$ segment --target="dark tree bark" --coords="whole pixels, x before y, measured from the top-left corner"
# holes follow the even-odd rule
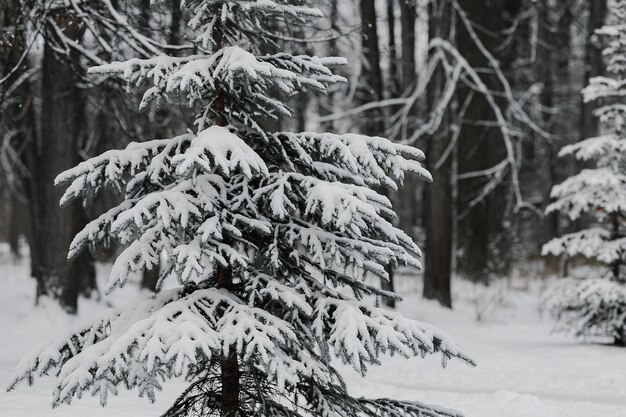
[[[309,99],[305,92],[302,92],[296,99],[295,107],[296,113],[296,120],[297,124],[296,129],[297,131],[302,132],[306,131],[306,125],[308,109]]]
[[[429,137],[426,149],[427,165],[433,177],[433,183],[425,186],[425,206],[423,215],[426,232],[425,265],[423,294],[424,298],[436,300],[445,307],[452,308],[451,289],[451,282],[453,247],[453,224],[452,155],[442,159],[450,141],[449,134],[443,133],[433,137]],[[444,2],[429,4],[429,34],[430,38],[445,36],[449,29],[450,23],[450,7]],[[428,94],[429,107],[433,106],[440,95],[445,83],[444,76],[440,68],[430,83]]]
[[[93,295],[99,296],[93,255],[90,251],[86,250],[69,262],[68,267],[69,279],[78,281],[80,295],[89,298]],[[74,94],[79,108],[76,115],[74,130],[78,133],[74,136],[67,137],[69,144],[69,151],[73,167],[83,161],[81,153],[89,136],[85,110],[85,92],[75,84]],[[69,241],[65,248],[67,250],[71,241],[77,233],[81,231],[90,220],[86,208],[80,200],[74,200],[65,209],[70,217],[70,232]],[[78,55],[72,55],[71,60],[71,68],[76,81],[83,72]],[[75,40],[80,41],[83,35],[83,29],[78,27]]]
[[[16,258],[20,258],[19,238],[22,231],[22,217],[20,214],[22,211],[22,205],[17,197],[15,192],[12,192],[8,199],[7,210],[5,219],[5,223],[7,227],[7,241],[9,245],[11,254]]]
[[[594,34],[595,30],[603,26],[607,12],[607,0],[594,0],[588,2],[589,14],[587,25],[587,41],[585,49],[585,80],[602,75],[604,68],[602,53],[602,47]],[[594,103],[586,103],[581,99],[581,122],[580,131],[582,140],[593,136],[597,134],[598,128],[597,120],[593,115]]]
[[[397,53],[395,31],[396,24],[395,13],[395,0],[387,0],[386,10],[387,18],[387,26],[389,45],[389,70],[388,85],[389,95],[393,97],[397,96],[400,86],[397,62]]]
[[[84,280],[71,274],[85,272],[84,259],[74,260],[79,263],[70,266],[66,258],[67,250],[75,228],[74,217],[77,209],[61,209],[58,204],[63,191],[53,186],[54,178],[61,172],[79,163],[78,147],[83,111],[81,92],[76,85],[75,70],[78,66],[77,56],[60,57],[48,41],[44,48],[42,75],[42,112],[41,116],[42,138],[35,144],[32,171],[31,203],[34,207],[33,232],[33,241],[35,248],[33,262],[34,275],[37,280],[37,297],[46,295],[58,300],[61,305],[70,313],[77,312],[77,300]],[[66,36],[73,40],[79,40],[83,33],[77,21],[59,12],[52,16]],[[53,38],[52,28],[47,35]]]
[[[140,0],[140,7],[139,22],[141,32],[149,36],[151,33],[151,28],[150,24],[152,12],[151,14],[151,0]]]
[[[542,106],[547,109],[552,109],[555,103],[554,94],[555,90],[554,79],[554,52],[551,45],[551,33],[552,25],[550,5],[546,2],[540,2],[536,4],[538,32],[537,53],[535,65],[535,77],[544,85],[540,98]],[[554,162],[555,154],[555,147],[552,143],[540,140],[536,143],[543,160],[545,180],[541,182],[544,204],[549,204],[551,188],[554,184],[554,168],[550,165]],[[555,222],[558,222],[558,216],[555,212],[545,215],[542,226],[543,234],[542,244],[548,241],[555,236],[557,232]],[[544,274],[550,275],[558,269],[558,257],[548,256],[544,263]],[[550,112],[543,112],[543,128],[550,131],[551,117]]]
[[[504,227],[505,211],[509,195],[507,181],[503,181],[466,212],[459,225],[459,242],[463,247],[463,256],[460,260],[459,267],[467,278],[475,282],[488,282],[491,275],[507,274],[510,241]],[[496,124],[494,112],[482,94],[474,93],[470,87],[464,85],[459,88],[459,102],[463,103],[469,94],[473,97],[465,115],[459,138],[459,160],[458,165],[460,174],[485,170],[493,167],[507,156],[500,129]],[[499,60],[503,71],[513,62],[515,56],[507,55],[510,51],[500,51],[500,35],[510,25],[511,17],[515,17],[521,4],[517,1],[490,0],[488,8],[484,3],[471,0],[459,0],[460,5],[474,26],[474,30],[484,46]],[[462,23],[457,18],[457,45],[459,50],[473,68],[480,70],[483,81],[490,90],[495,91],[502,89],[495,74],[490,74],[483,69],[489,68],[489,62],[480,50]],[[476,198],[481,195],[488,180],[483,177],[466,179],[459,182],[459,212],[463,213]],[[499,106],[504,106],[503,99],[496,97]]]
[[[140,285],[141,288],[150,290],[151,291],[156,291],[157,285],[159,279],[160,273],[160,269],[157,264],[150,269],[145,268],[142,274],[142,279]]]
[[[331,0],[330,5],[330,10],[328,18],[332,32],[331,37],[328,43],[328,56],[338,56],[337,40],[335,36],[339,31],[337,22],[338,18],[338,0]],[[328,92],[328,94],[319,98],[319,112],[320,116],[325,116],[333,113],[334,111],[336,90],[331,86]],[[335,130],[333,121],[323,122],[322,126],[327,130],[331,131]]]
[[[8,0],[0,4],[0,35],[0,78],[8,76],[7,80],[0,85],[0,133],[4,130],[12,130],[10,144],[22,150],[32,139],[34,132],[32,116],[32,98],[28,79],[13,89],[12,84],[20,79],[28,70],[27,62],[18,67],[20,59],[25,47],[25,38],[20,25],[20,2],[16,0]],[[22,233],[26,234],[26,216],[23,211],[24,207],[19,197],[19,193],[23,192],[25,178],[22,172],[17,171],[12,173],[12,179],[2,180],[2,186],[7,188],[6,199],[6,209],[4,222],[11,253],[16,257],[20,257],[19,244],[19,238]]]
[[[172,45],[178,45],[180,42],[180,33],[182,17],[181,0],[171,0],[172,13],[172,17],[170,30],[169,43]]]
[[[361,31],[362,51],[363,57],[361,69],[361,76],[362,82],[359,89],[360,101],[365,103],[373,101],[377,101],[383,99],[383,78],[380,65],[380,58],[379,41],[377,29],[377,16],[374,0],[360,0]],[[365,134],[380,134],[384,130],[383,115],[379,108],[370,112],[366,120],[363,129]]]
[[[222,397],[220,407],[222,417],[235,417],[239,411],[240,379],[241,375],[236,350],[236,346],[232,345],[229,349],[228,354],[221,359],[221,379]],[[217,274],[217,278],[218,286],[231,291],[235,291],[235,286],[233,282],[232,270],[229,268],[218,267]]]
[[[491,167],[503,158],[500,132],[494,127],[484,127],[485,122],[494,122],[492,111],[487,102],[480,94],[474,92],[468,87],[462,86],[459,90],[459,100],[464,101],[468,95],[473,95],[472,102],[465,115],[467,122],[462,125],[462,132],[459,138],[459,173],[483,170]],[[495,206],[496,200],[493,190],[489,196],[467,213],[465,218],[460,221],[459,230],[460,242],[463,248],[463,255],[458,265],[466,277],[475,282],[487,282],[489,275],[489,251],[490,235],[495,228],[491,223],[501,219]],[[482,4],[469,0],[463,0],[459,2],[470,20],[492,32],[495,25],[489,15],[493,15],[501,19],[501,3],[492,9],[488,9]],[[457,31],[457,43],[459,50],[473,68],[486,68],[488,64],[485,58],[476,46],[465,28],[459,23]],[[473,198],[479,194],[485,183],[484,178],[476,180],[464,180],[459,183],[459,212],[462,213],[469,205]],[[489,42],[488,36],[483,35],[481,39],[491,51],[494,46],[494,38]],[[483,77],[488,87],[495,90],[494,80],[490,77]]]
[[[620,225],[623,223],[624,217],[619,213],[616,212],[611,214],[610,218],[611,226],[611,240],[615,240],[620,239],[624,237],[620,232]],[[621,277],[621,267],[624,263],[622,259],[618,258],[611,264],[611,268],[613,276],[613,280],[619,283],[624,283],[624,281]]]
[[[567,93],[559,95],[558,91],[567,91],[571,82],[569,66],[569,62],[571,55],[571,40],[570,29],[573,19],[571,2],[552,4],[545,2],[540,2],[536,4],[538,19],[538,38],[537,53],[534,71],[536,79],[544,85],[540,98],[542,106],[548,110],[542,114],[543,129],[556,134],[559,138],[567,137],[571,132],[568,114],[566,107],[568,98]],[[551,200],[550,193],[557,180],[558,151],[562,143],[554,141],[547,141],[538,137],[534,140],[539,151],[540,179],[538,185],[543,193],[544,210]],[[545,215],[542,224],[542,240],[538,248],[558,235],[558,213],[554,212]],[[551,275],[558,272],[560,261],[558,257],[548,255],[544,260],[544,275]],[[577,90],[576,97],[580,94]]]
[[[402,51],[401,85],[402,93],[406,93],[409,88],[414,84],[416,79],[415,32],[416,13],[415,2],[411,0],[399,0],[400,8]]]
[[[222,361],[222,372],[221,376],[222,390],[221,415],[225,417],[234,417],[238,415],[239,407],[240,383],[240,373],[238,360],[234,346],[231,346],[228,354]]]
[[[94,296],[99,297],[99,294],[96,279],[96,273],[93,256],[89,251],[84,251],[67,264],[67,269],[68,280],[76,281],[80,288],[79,294],[87,298]],[[89,220],[85,208],[81,205],[80,201],[73,201],[70,207],[63,209],[69,212],[71,217],[70,240],[78,233],[82,230]],[[74,165],[81,161],[77,154]],[[69,248],[69,241],[65,247],[65,249]]]
[[[415,38],[416,10],[415,1],[411,0],[399,0],[400,10],[401,34],[401,53],[402,57],[401,64],[401,78],[400,89],[402,94],[408,94],[415,85],[416,81],[416,60],[415,51],[416,45]],[[404,184],[399,194],[399,227],[404,231],[414,238],[416,238],[415,230],[417,225],[418,215],[417,206],[417,196],[420,183],[418,179],[413,176],[409,175],[406,179]],[[413,130],[418,110],[416,107],[411,110],[409,125],[409,131]]]
[[[227,354],[221,358],[221,396],[220,409],[222,417],[237,417],[239,413],[240,389],[240,380],[241,374],[235,344],[230,346]],[[218,266],[216,272],[216,279],[218,287],[223,288],[229,291],[236,291],[236,286],[233,280],[232,270],[229,265],[226,267]],[[226,126],[228,122],[225,115],[224,100],[224,96],[220,89],[215,90],[215,105],[217,112],[214,122],[215,125],[222,126]],[[218,23],[214,27],[213,37],[215,44],[215,50],[219,50],[222,46],[222,29]],[[219,4],[214,11],[216,14],[219,10]]]
[[[374,0],[360,0],[360,7],[362,53],[363,55],[361,69],[361,81],[358,92],[358,99],[360,103],[366,103],[374,101],[380,101],[383,97],[383,78],[380,63],[380,56],[379,41],[377,29],[377,16]],[[384,133],[384,117],[383,113],[379,108],[368,112],[360,122],[362,133],[369,135],[380,135]],[[393,271],[390,265],[387,269],[389,276],[389,280],[383,280],[381,283],[382,288],[387,291],[394,292],[393,279]],[[391,298],[384,298],[382,302],[389,307],[395,307],[395,300]]]

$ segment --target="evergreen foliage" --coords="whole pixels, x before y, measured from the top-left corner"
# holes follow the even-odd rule
[[[626,1],[609,2],[609,22],[596,32],[607,44],[603,52],[607,65],[608,75],[593,78],[583,92],[585,102],[596,101],[602,105],[595,111],[601,126],[601,135],[564,147],[559,155],[572,155],[580,161],[593,161],[596,167],[585,169],[553,188],[552,195],[556,200],[547,208],[548,212],[559,211],[568,215],[572,221],[584,216],[590,219],[588,228],[566,235],[548,242],[543,249],[543,254],[564,255],[568,257],[583,256],[606,266],[603,272],[583,280],[568,280],[556,286],[548,296],[548,307],[562,321],[559,328],[569,330],[579,336],[592,337],[598,336],[612,338],[616,344],[624,345],[626,341],[626,279],[623,268],[626,258],[626,235],[624,229],[626,210],[626,109],[623,86],[626,81],[626,68],[624,60],[626,53]]]
[[[108,186],[123,193],[124,201],[88,224],[72,241],[69,256],[74,257],[84,250],[116,241],[125,247],[114,263],[106,291],[124,286],[131,274],[157,266],[161,254],[166,254],[156,295],[143,295],[33,353],[20,364],[13,384],[47,374],[56,374],[55,406],[87,393],[99,396],[103,405],[121,385],[153,400],[165,379],[183,377],[191,383],[164,415],[169,416],[406,416],[457,416],[456,412],[415,402],[352,398],[333,364],[341,361],[363,374],[385,354],[406,356],[440,354],[444,364],[452,357],[473,363],[459,346],[440,330],[373,305],[373,298],[388,294],[371,283],[387,278],[386,265],[419,266],[420,250],[405,233],[393,226],[394,216],[390,201],[378,192],[382,186],[396,190],[408,172],[430,181],[430,175],[421,165],[422,151],[381,138],[351,134],[270,132],[264,128],[264,120],[292,115],[284,100],[304,88],[324,93],[330,84],[345,81],[331,72],[331,66],[346,64],[344,59],[292,55],[279,51],[269,27],[279,31],[321,15],[319,10],[292,0],[187,0],[182,5],[190,17],[189,26],[196,32],[198,53],[184,57],[160,56],[102,65],[89,70],[94,75],[121,76],[132,85],[148,85],[141,106],[169,97],[183,97],[197,114],[194,129],[178,137],[131,144],[125,149],[109,151],[59,175],[55,183],[67,186],[62,205],[76,198],[86,199]],[[163,291],[164,282],[178,281],[179,287]]]

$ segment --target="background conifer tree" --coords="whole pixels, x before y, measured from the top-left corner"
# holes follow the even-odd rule
[[[548,207],[548,212],[561,211],[574,220],[584,216],[590,217],[589,227],[550,241],[543,249],[544,254],[563,255],[568,257],[582,256],[606,265],[603,273],[581,280],[565,280],[552,290],[548,298],[548,305],[554,314],[561,319],[561,328],[582,336],[599,336],[612,338],[616,344],[624,345],[626,341],[626,278],[623,272],[623,267],[626,257],[626,236],[624,229],[626,206],[626,109],[624,101],[624,85],[626,81],[626,66],[624,60],[626,53],[626,1],[609,2],[609,22],[596,32],[607,43],[603,53],[607,66],[608,75],[593,78],[583,92],[586,102],[596,101],[601,104],[595,113],[600,122],[602,134],[562,148],[560,155],[573,155],[581,161],[595,161],[595,168],[585,169],[553,188],[552,196],[557,200]]]

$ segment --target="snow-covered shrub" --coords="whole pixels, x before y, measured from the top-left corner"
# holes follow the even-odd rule
[[[421,165],[422,151],[384,139],[351,134],[271,132],[263,128],[263,120],[292,114],[283,100],[304,88],[324,93],[328,85],[344,80],[331,72],[330,67],[346,63],[342,58],[322,58],[281,52],[273,41],[282,35],[269,32],[321,16],[319,10],[291,0],[226,1],[216,0],[186,0],[182,5],[190,17],[189,25],[197,34],[198,54],[182,57],[159,56],[149,59],[133,59],[90,69],[91,74],[123,76],[130,84],[148,84],[141,106],[171,93],[186,97],[191,108],[199,108],[194,130],[177,137],[130,144],[125,150],[111,150],[59,175],[56,183],[68,186],[61,203],[89,196],[108,186],[124,193],[124,201],[88,224],[72,241],[69,256],[114,240],[126,246],[113,265],[107,288],[108,293],[126,284],[129,274],[157,266],[160,254],[166,254],[159,286],[166,280],[176,279],[181,287],[140,297],[33,353],[20,364],[13,384],[42,375],[56,374],[55,406],[87,393],[99,396],[103,404],[123,386],[151,399],[166,379],[184,377],[190,384],[165,415],[176,416],[452,416],[458,413],[415,402],[353,398],[333,365],[335,360],[350,365],[362,374],[384,354],[415,355],[440,354],[444,362],[453,357],[472,363],[463,350],[444,333],[431,326],[376,307],[366,301],[366,296],[394,296],[372,285],[367,278],[387,279],[387,264],[419,267],[420,250],[405,233],[393,226],[394,216],[390,201],[377,191],[384,187],[396,189],[408,172],[430,180],[430,175]]]
[[[510,306],[508,282],[504,279],[499,279],[488,285],[480,283],[473,283],[470,300],[474,308],[475,320],[481,322],[497,316],[498,313]]]
[[[608,338],[613,341],[626,341],[626,286],[612,280],[601,278],[578,279],[574,278],[566,278],[560,280],[549,289],[544,296],[543,303],[547,310],[559,320],[555,330],[586,338]]]
[[[618,344],[626,345],[626,280],[623,269],[626,253],[625,217],[626,213],[626,105],[625,101],[626,67],[623,60],[626,55],[626,1],[610,2],[610,22],[596,32],[605,39],[607,45],[603,53],[607,63],[608,76],[592,78],[583,92],[585,101],[599,101],[602,105],[595,112],[600,121],[602,134],[565,147],[561,150],[560,155],[572,155],[582,161],[595,161],[595,168],[585,169],[553,188],[552,195],[556,200],[546,210],[563,212],[573,220],[584,215],[590,219],[591,227],[550,241],[543,248],[543,253],[570,257],[582,256],[607,266],[598,276],[582,280],[569,280],[559,283],[548,298],[548,308],[562,321],[558,328],[570,330],[580,336],[597,336],[610,337]]]

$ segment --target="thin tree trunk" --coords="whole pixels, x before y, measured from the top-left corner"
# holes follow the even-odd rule
[[[377,16],[374,0],[360,0],[360,11],[362,30],[361,37],[362,43],[363,63],[361,73],[362,83],[360,87],[360,101],[367,102],[381,100],[383,97],[383,79],[380,64],[380,59],[379,40],[377,30]],[[369,114],[364,127],[368,134],[380,134],[384,129],[382,112],[377,108]]]
[[[228,354],[221,359],[221,383],[222,393],[220,407],[222,417],[235,417],[239,414],[240,388],[240,380],[241,374],[239,366],[235,343],[229,347]],[[218,287],[231,291],[235,290],[231,268],[219,266],[216,272],[216,278]],[[214,121],[215,125],[222,126],[227,126],[227,120],[224,114],[225,110],[224,96],[219,87],[215,93],[215,106],[217,111],[217,115]],[[213,37],[215,45],[215,50],[221,49],[223,40],[221,30],[219,23],[214,26],[213,33]],[[213,12],[217,13],[220,9],[218,4]]]
[[[31,275],[38,283],[41,279],[40,272],[42,269],[40,265],[42,259],[40,255],[43,241],[39,237],[38,232],[42,229],[40,216],[41,206],[41,197],[37,191],[36,180],[41,177],[40,168],[37,162],[38,144],[40,140],[37,129],[35,126],[36,120],[35,112],[32,104],[27,106],[26,115],[26,122],[30,121],[30,127],[25,133],[28,145],[26,147],[23,160],[30,173],[29,177],[25,179],[25,187],[28,200],[28,215],[29,217],[28,228]],[[35,299],[38,301],[39,285],[38,285]]]
[[[594,0],[588,2],[589,12],[589,16],[587,24],[587,41],[585,49],[585,81],[594,77],[602,75],[604,69],[602,53],[602,46],[595,41],[594,31],[603,26],[607,12],[607,0]],[[595,107],[594,103],[585,103],[581,98],[581,139],[585,139],[596,135],[598,130],[597,120],[592,113]]]
[[[543,85],[543,90],[540,97],[542,106],[546,109],[552,109],[554,105],[554,93],[555,89],[553,73],[554,69],[554,54],[551,41],[552,35],[550,31],[552,24],[550,17],[550,5],[546,2],[539,2],[535,5],[537,12],[538,25],[537,44],[537,50],[535,66],[536,77]],[[550,166],[554,161],[554,145],[550,142],[538,140],[539,152],[543,160],[545,176],[540,185],[542,187],[544,204],[549,204],[551,189],[554,184],[553,171]],[[542,226],[543,235],[542,244],[556,236],[556,230],[552,230],[554,225],[554,219],[558,219],[558,215],[554,213],[545,214]],[[544,275],[551,275],[557,271],[559,266],[559,258],[554,256],[547,256],[544,262]],[[550,131],[552,119],[550,111],[543,113],[543,127]]]
[[[240,372],[236,346],[230,346],[228,354],[221,359],[221,375],[222,395],[220,407],[222,417],[235,417],[239,412],[240,382],[241,373]],[[217,271],[217,280],[219,288],[224,288],[230,291],[234,290],[232,271],[230,268],[219,267]]]
[[[540,1],[536,6],[538,14],[538,41],[535,68],[536,78],[543,83],[543,90],[540,98],[542,106],[549,110],[543,113],[543,125],[545,130],[556,133],[560,137],[566,137],[570,128],[569,117],[564,118],[561,112],[555,112],[551,109],[563,108],[565,103],[556,95],[559,87],[565,89],[571,82],[569,71],[569,60],[571,56],[571,44],[570,28],[573,18],[571,10],[572,4],[550,4]],[[551,200],[550,193],[557,180],[557,174],[556,170],[558,150],[560,144],[553,141],[546,141],[541,138],[536,138],[541,158],[541,177],[539,186],[542,190],[544,205],[544,210]],[[558,212],[553,212],[545,215],[542,224],[542,245],[558,235]],[[546,256],[544,260],[544,275],[554,275],[560,270],[560,258],[555,256]],[[556,27],[556,33],[551,29]]]
[[[622,238],[620,234],[620,228],[621,218],[620,213],[611,213],[611,240],[616,240]],[[613,262],[611,266],[612,271],[613,275],[613,280],[621,283],[622,281],[620,271],[621,273],[621,266],[623,262],[621,257]]]
[[[303,132],[306,131],[306,125],[308,108],[309,100],[307,95],[303,91],[296,99],[296,116],[297,126],[296,130],[299,132]]]
[[[415,2],[411,0],[399,0],[400,10],[401,34],[401,51],[402,55],[401,66],[401,80],[400,89],[402,94],[409,94],[411,89],[414,88],[416,81],[416,57],[415,52],[416,44],[415,40],[416,8]],[[419,184],[418,179],[411,175],[407,177],[399,194],[399,227],[404,231],[414,238],[416,238],[416,229],[418,217],[417,206],[418,208],[417,199]],[[417,107],[414,107],[409,116],[409,133],[413,130],[415,122],[417,118]]]
[[[21,233],[21,226],[22,226],[20,213],[21,209],[19,201],[16,195],[16,190],[10,193],[8,200],[7,210],[5,222],[7,226],[7,239],[10,249],[11,254],[18,260],[20,257],[19,238]]]
[[[398,96],[398,91],[400,87],[399,77],[397,63],[397,53],[395,33],[395,7],[396,9],[395,0],[387,0],[386,15],[387,13],[387,25],[389,44],[389,76],[388,80],[389,90],[389,96],[394,97]]]
[[[328,56],[337,56],[338,54],[337,42],[335,38],[336,33],[339,32],[337,23],[338,15],[338,0],[331,0],[329,18],[331,28],[333,32],[331,38],[328,43]],[[335,110],[335,97],[336,93],[332,85],[328,92],[328,94],[319,98],[320,116],[323,116],[333,114]],[[322,124],[324,128],[330,131],[334,131],[335,130],[333,121],[329,121]]]
[[[426,202],[427,206],[425,210],[427,214],[426,233],[426,250],[423,294],[424,298],[438,300],[442,306],[452,308],[451,289],[451,284],[453,245],[452,159],[451,155],[441,159],[441,163],[435,169],[434,165],[443,156],[448,144],[445,138],[438,138],[431,141],[428,146],[428,165],[434,181],[433,185],[427,187],[426,196]]]
[[[442,159],[450,140],[448,134],[442,134],[438,136],[429,138],[426,151],[428,168],[433,176],[433,183],[425,186],[425,193],[424,224],[426,228],[426,243],[424,281],[423,294],[424,298],[436,300],[445,307],[452,308],[451,289],[451,282],[453,247],[453,200],[452,177],[452,159],[450,155]],[[445,36],[449,28],[450,22],[450,7],[444,3],[430,3],[429,8],[429,37]],[[432,106],[444,87],[445,77],[441,68],[434,76],[428,91],[429,103]]]
[[[377,29],[377,15],[374,0],[360,0],[361,35],[363,59],[361,69],[361,78],[362,82],[359,87],[358,100],[363,103],[381,100],[383,97],[383,78],[380,63],[380,58],[379,41]],[[362,121],[361,119],[362,133],[369,135],[380,135],[384,133],[384,116],[380,108],[367,113]],[[392,292],[394,291],[392,266],[387,266],[387,272],[390,278],[387,280],[382,280],[381,285],[382,289]],[[395,299],[385,297],[383,300],[384,304],[391,308],[395,307]]]
[[[180,6],[180,0],[171,0],[172,18],[169,36],[169,43],[173,45],[177,44],[179,40],[179,35],[181,15]],[[144,267],[140,284],[141,289],[146,289],[152,291],[156,291],[158,282],[160,275],[160,264],[158,264],[149,269]],[[141,0],[141,18],[143,31],[146,35],[150,35],[151,7],[150,0]],[[148,131],[150,136],[154,135],[156,129],[149,129]],[[152,137],[144,137],[143,140],[148,140]]]
[[[415,26],[417,15],[414,1],[408,0],[399,0],[400,8],[402,51],[402,68],[401,72],[402,76],[402,82],[401,86],[403,94],[406,94],[408,89],[414,84],[416,79],[415,32]]]

